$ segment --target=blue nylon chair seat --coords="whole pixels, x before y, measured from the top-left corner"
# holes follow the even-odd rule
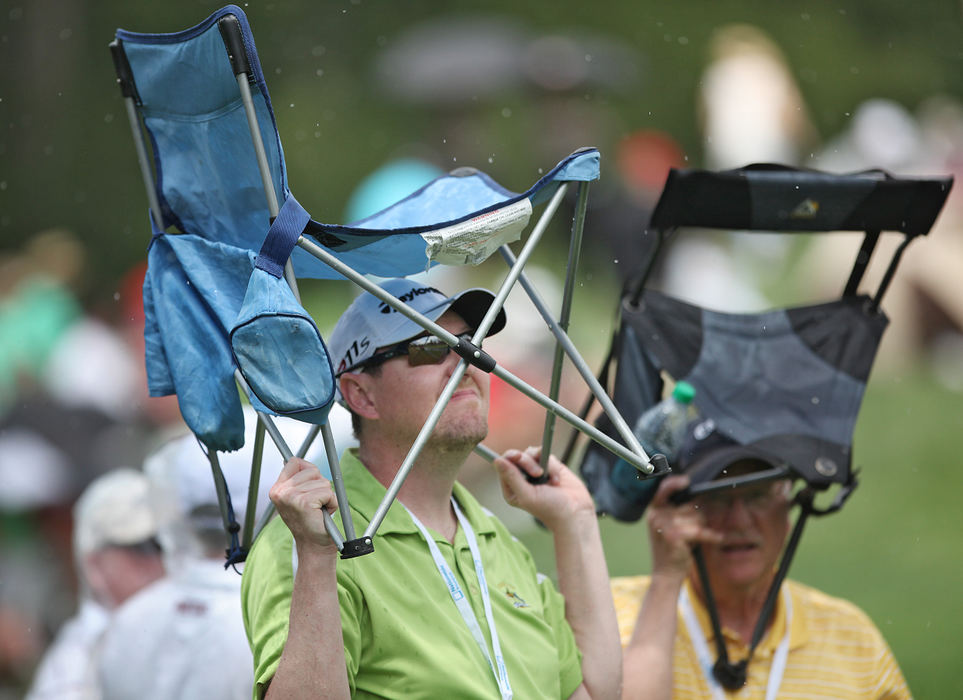
[[[284,159],[271,102],[246,16],[240,8],[229,4],[194,27],[174,34],[151,34],[117,30],[116,37],[121,41],[132,71],[142,114],[152,143],[164,226],[243,248],[258,250],[269,228],[270,218],[237,83],[216,22],[229,14],[237,18],[250,63],[253,100],[278,202],[284,202],[289,195]],[[421,272],[429,265],[422,233],[456,224],[527,198],[536,206],[550,196],[562,181],[592,181],[599,177],[599,155],[596,149],[585,149],[569,155],[528,190],[519,194],[509,191],[483,173],[465,168],[437,179],[409,197],[352,226],[311,221],[306,233],[360,273],[382,276],[404,276]],[[328,267],[302,250],[295,250],[292,259],[296,277],[338,278]]]
[[[235,361],[255,396],[273,413],[290,416],[313,423],[324,424],[334,398],[334,380],[332,367],[320,333],[312,319],[297,302],[286,281],[257,268],[252,275],[238,321],[230,334],[231,345]]]
[[[599,178],[599,152],[585,148],[570,154],[523,193],[511,192],[477,169],[462,168],[438,178],[382,211],[350,226],[313,221],[306,212],[286,224],[288,252],[256,271],[255,262],[272,225],[239,88],[217,22],[230,14],[237,18],[250,67],[249,83],[273,186],[284,213],[293,199],[287,185],[285,164],[272,106],[247,19],[241,9],[229,4],[189,30],[168,34],[147,34],[118,30],[116,36],[130,65],[140,109],[153,152],[163,231],[154,229],[144,290],[146,354],[150,395],[177,394],[182,413],[190,429],[211,449],[231,451],[243,445],[243,420],[233,372],[239,367],[255,394],[251,399],[257,408],[323,424],[326,417],[334,382],[323,341],[310,317],[282,287],[280,271],[290,255],[296,277],[340,278],[331,268],[293,244],[302,233],[360,273],[396,278],[421,272],[436,263],[480,263],[440,237],[465,231],[468,239],[493,231],[492,240],[501,244],[517,238],[535,206],[549,199],[564,181],[592,181]]]
[[[233,451],[243,446],[244,424],[239,397],[233,373],[234,367],[227,333],[236,320],[254,264],[254,254],[249,251],[190,235],[158,235],[152,242],[148,255],[148,268],[144,285],[145,334],[148,389],[151,397],[176,393],[182,415],[189,428],[211,449]]]

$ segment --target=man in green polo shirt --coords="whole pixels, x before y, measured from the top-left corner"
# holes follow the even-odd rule
[[[580,479],[554,458],[548,462],[548,483],[534,485],[525,476],[540,477],[539,450],[510,451],[494,462],[507,501],[537,517],[554,535],[560,592],[536,570],[529,552],[454,479],[469,452],[487,435],[489,375],[469,366],[378,530],[374,554],[342,561],[324,526],[321,508],[336,509],[332,487],[311,464],[295,458],[287,463],[270,494],[281,517],[263,529],[247,561],[242,587],[245,622],[255,658],[255,697],[504,698],[615,698],[621,691],[621,654],[616,621],[593,501]],[[338,322],[329,343],[339,379],[340,400],[352,411],[360,447],[346,453],[341,466],[356,528],[366,527],[459,359],[413,323],[366,292],[356,299]],[[383,288],[457,336],[478,327],[494,298],[486,290],[470,290],[450,298],[418,282],[400,279],[385,281]],[[501,312],[492,332],[505,326]]]

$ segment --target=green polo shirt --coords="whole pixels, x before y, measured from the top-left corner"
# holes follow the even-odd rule
[[[422,536],[405,509],[395,501],[375,534],[373,554],[338,561],[338,586],[347,671],[353,698],[498,698],[500,693],[493,673],[455,605]],[[581,683],[581,656],[564,615],[564,600],[549,580],[537,572],[530,553],[458,483],[453,494],[475,532],[489,587],[493,616],[515,698],[568,698]],[[255,662],[255,697],[260,697],[276,670],[287,637],[291,596],[296,560],[291,533],[278,517],[261,532],[246,562],[242,583],[244,619]],[[341,466],[357,534],[363,532],[387,490],[362,466],[354,451],[346,451]],[[435,541],[468,598],[491,649],[488,627],[471,554],[463,530],[459,528],[453,545],[433,532]]]

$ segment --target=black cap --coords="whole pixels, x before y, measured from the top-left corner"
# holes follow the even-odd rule
[[[705,419],[696,423],[690,427],[677,460],[677,471],[686,474],[690,477],[690,489],[694,486],[728,476],[727,469],[737,464],[754,466],[753,471],[776,469],[785,469],[788,477],[788,466],[785,461],[754,446],[740,444],[717,429],[712,419]]]

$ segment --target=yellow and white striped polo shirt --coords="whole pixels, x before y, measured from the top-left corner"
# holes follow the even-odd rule
[[[834,700],[909,700],[911,695],[898,664],[882,635],[866,614],[853,604],[792,581],[786,581],[792,604],[788,660],[778,694],[779,699]],[[680,615],[673,654],[673,700],[701,700],[712,695],[683,621]],[[725,697],[743,700],[764,700],[773,653],[786,632],[785,606],[777,604],[772,625],[757,647],[748,668],[747,686],[739,690],[726,693]],[[626,646],[631,638],[642,601],[650,582],[649,576],[613,578],[612,585],[622,644]],[[690,588],[689,593],[697,618],[713,655],[715,644],[708,612]],[[731,630],[723,628],[730,660],[736,661],[746,657],[749,647]]]

